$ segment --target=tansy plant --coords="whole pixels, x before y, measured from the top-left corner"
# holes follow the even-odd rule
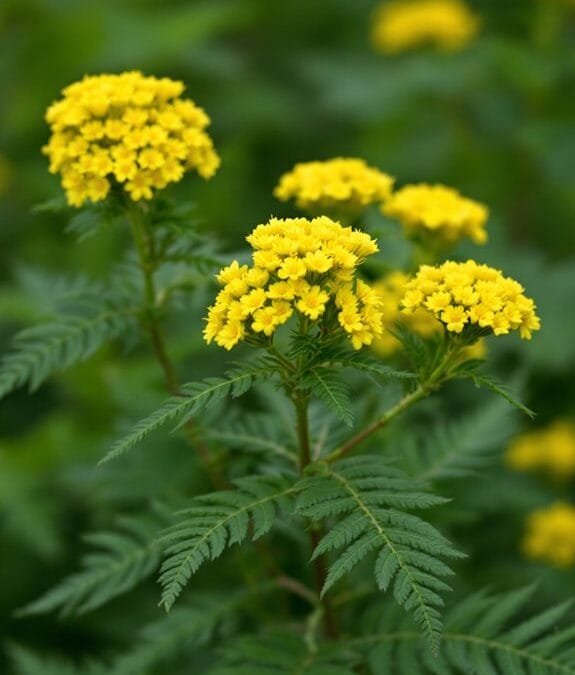
[[[188,211],[161,193],[190,168],[210,177],[219,162],[205,131],[207,116],[190,101],[181,99],[181,84],[130,73],[87,78],[68,88],[47,114],[53,133],[47,147],[52,170],[61,173],[68,200],[74,206],[104,200],[97,217],[112,216],[113,225],[129,224],[134,249],[103,284],[79,283],[71,304],[49,324],[20,333],[15,351],[5,357],[0,378],[2,394],[26,382],[34,389],[52,374],[88,357],[107,340],[145,335],[162,372],[170,397],[111,447],[103,461],[118,458],[147,438],[163,458],[165,449],[156,430],[177,427],[191,450],[177,461],[196,467],[194,483],[156,495],[157,508],[141,503],[119,529],[91,536],[95,549],[84,558],[81,569],[22,610],[27,615],[58,610],[71,615],[95,610],[127,593],[159,568],[161,604],[168,612],[145,627],[129,651],[92,660],[89,673],[170,673],[176,662],[190,673],[296,673],[348,675],[355,673],[575,673],[572,630],[557,627],[562,607],[528,618],[523,615],[529,592],[465,595],[444,612],[453,573],[463,554],[421,513],[447,502],[434,492],[435,479],[466,475],[475,457],[442,457],[432,468],[424,465],[432,453],[420,453],[418,472],[410,473],[396,444],[386,448],[382,430],[401,438],[410,409],[454,380],[466,379],[488,387],[525,411],[466,351],[482,336],[500,336],[517,330],[526,339],[540,326],[533,302],[518,283],[473,260],[424,266],[413,276],[401,278],[402,291],[390,314],[408,318],[402,325],[386,319],[386,299],[364,272],[364,261],[378,257],[379,244],[367,231],[338,222],[332,212],[310,218],[272,218],[247,235],[252,257],[220,264],[190,223]],[[390,199],[393,180],[359,161],[335,160],[324,179],[315,177],[318,166],[300,168],[281,181],[275,194],[321,211],[339,200],[352,210]],[[183,305],[172,301],[203,283],[210,268],[219,286],[202,327],[196,319],[186,321],[185,343],[204,334],[206,354],[231,351],[237,362],[227,374],[183,384],[170,352],[165,319]],[[385,362],[371,347],[391,335],[405,350],[404,370]],[[423,316],[434,328],[420,337],[408,317]],[[251,390],[242,407],[233,401]]]

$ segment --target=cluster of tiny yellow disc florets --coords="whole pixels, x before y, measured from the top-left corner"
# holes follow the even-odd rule
[[[462,0],[395,0],[381,4],[375,12],[372,30],[372,43],[377,50],[390,54],[394,54],[423,46],[430,45],[447,52],[460,50],[466,47],[477,34],[480,24],[479,19]]]
[[[383,202],[390,196],[394,180],[389,175],[367,165],[364,160],[355,158],[337,158],[325,161],[315,161],[296,164],[292,170],[282,176],[274,191],[274,196],[283,201],[294,199],[298,208],[313,214],[322,212],[343,211],[358,212],[370,204]]]
[[[528,557],[563,568],[569,567],[575,564],[575,509],[572,505],[562,502],[557,502],[551,506],[534,511],[527,517],[527,529],[522,544],[523,551]]]
[[[443,324],[430,312],[424,308],[417,308],[408,314],[401,312],[401,302],[403,298],[406,286],[410,280],[410,276],[400,270],[393,270],[382,279],[371,285],[381,298],[385,311],[383,316],[382,335],[375,339],[372,346],[375,352],[382,357],[388,357],[402,350],[402,343],[394,336],[393,331],[399,323],[404,326],[412,332],[425,339],[443,331]],[[484,358],[486,354],[486,346],[484,340],[480,340],[464,348],[462,355],[467,359],[477,359]]]
[[[523,339],[530,339],[532,332],[539,329],[540,321],[535,312],[536,308],[534,302],[523,294],[524,289],[517,281],[503,276],[501,272],[488,266],[479,264],[471,259],[464,263],[448,261],[439,266],[422,266],[415,277],[407,284],[402,302],[403,312],[408,314],[420,308],[425,308],[444,324],[448,332],[461,333],[467,325],[481,328],[485,334],[503,335],[517,329]]]
[[[219,165],[219,158],[205,129],[210,121],[205,112],[190,100],[180,98],[184,88],[183,83],[166,78],[146,77],[136,71],[115,75],[89,76],[63,89],[63,98],[48,107],[46,118],[52,133],[48,143],[43,149],[50,159],[50,172],[60,173],[69,205],[80,206],[87,200],[97,202],[106,198],[113,186],[121,186],[133,201],[152,198],[154,191],[181,179],[187,170],[195,170],[204,178],[212,177]]]
[[[270,336],[295,313],[305,322],[315,322],[327,328],[339,327],[348,335],[356,349],[371,343],[382,331],[382,301],[369,285],[356,277],[356,269],[366,257],[378,251],[376,242],[367,234],[339,224],[325,216],[309,220],[304,218],[282,219],[272,218],[268,223],[257,226],[247,239],[253,250],[253,266],[240,265],[235,261],[221,271],[217,278],[222,288],[209,312],[204,334],[207,343],[212,341],[229,350],[248,335]],[[332,321],[333,325],[327,326],[326,321]]]
[[[461,195],[454,189],[441,185],[416,184],[406,186],[397,191],[382,206],[383,213],[399,220],[408,236],[432,236],[447,244],[452,244],[464,237],[469,237],[475,244],[483,244],[488,240],[485,226],[488,216],[488,208],[482,204]]]
[[[539,429],[522,434],[515,438],[507,450],[505,458],[508,466],[519,471],[541,471],[549,474],[558,479],[565,479],[575,476],[575,424],[565,420],[557,420],[545,428]]]

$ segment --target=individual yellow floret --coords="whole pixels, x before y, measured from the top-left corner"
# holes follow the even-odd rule
[[[282,176],[273,193],[281,201],[295,200],[297,208],[312,214],[327,213],[345,213],[357,214],[369,204],[383,202],[390,196],[394,180],[386,174],[367,165],[364,160],[353,158],[336,158],[331,160],[310,162],[296,164],[292,170]]]
[[[416,276],[406,284],[401,304],[403,313],[408,316],[420,309],[425,309],[444,324],[448,332],[461,333],[468,326],[479,328],[483,334],[503,335],[518,329],[522,339],[530,339],[532,332],[539,329],[540,321],[535,312],[536,307],[532,300],[524,296],[522,287],[516,282],[503,276],[501,272],[477,263],[471,259],[464,263],[448,261],[441,266],[433,267],[425,265],[420,268]]]
[[[327,217],[323,216],[310,220],[299,218],[282,220],[273,218],[267,223],[259,226],[246,238],[254,250],[252,268],[234,261],[216,276],[222,288],[209,311],[204,336],[207,342],[213,341],[229,350],[248,335],[269,337],[295,313],[308,325],[310,321],[316,323],[328,334],[341,329],[347,334],[356,350],[382,335],[382,304],[379,295],[365,282],[354,277],[356,268],[369,255],[377,251],[377,244],[368,235],[343,226]]]
[[[563,420],[557,420],[547,427],[522,434],[513,440],[505,454],[506,464],[517,471],[541,471],[549,474],[558,479],[566,479],[575,476],[575,423]]]
[[[479,30],[480,22],[478,18],[462,0],[392,0],[377,7],[373,20],[371,37],[374,49],[389,54],[394,54],[428,45],[447,52],[455,52],[463,49],[473,40]]]
[[[51,136],[43,151],[50,158],[50,171],[61,175],[69,205],[80,206],[87,200],[95,202],[105,199],[112,189],[122,190],[134,201],[151,199],[155,192],[170,183],[179,181],[187,170],[195,170],[204,178],[210,178],[219,167],[219,158],[205,129],[209,123],[207,115],[191,101],[179,99],[184,87],[182,83],[163,78],[147,77],[136,71],[113,75],[88,76],[63,90],[63,98],[49,107],[45,117],[51,129]]]
[[[408,236],[422,238],[424,242],[431,238],[439,243],[450,245],[467,236],[476,244],[483,244],[488,240],[485,226],[488,216],[488,209],[484,205],[462,196],[454,189],[440,185],[416,184],[418,185],[408,185],[395,192],[388,201],[383,204],[382,209],[385,215],[399,220]]]
[[[527,517],[526,532],[522,544],[522,550],[526,556],[562,568],[572,567],[575,563],[575,508],[569,504],[562,502],[556,502],[552,506],[534,511]]]

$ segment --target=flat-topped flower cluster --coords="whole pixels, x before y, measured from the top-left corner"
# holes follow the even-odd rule
[[[575,508],[570,504],[563,502],[557,502],[549,506],[532,512],[527,519],[527,531],[523,540],[522,547],[524,552],[528,557],[546,562],[561,568],[569,567],[575,564]]]
[[[310,220],[304,218],[282,219],[273,218],[266,224],[258,225],[246,239],[254,250],[252,257],[254,266],[240,265],[235,261],[221,271],[217,278],[222,288],[209,312],[204,334],[207,343],[212,341],[229,350],[248,335],[260,334],[270,336],[295,313],[304,322],[316,322],[322,330],[343,329],[356,349],[369,344],[382,333],[382,303],[377,293],[365,282],[356,278],[356,269],[368,256],[378,252],[377,243],[367,234],[339,224],[325,216]]]
[[[467,46],[477,34],[480,24],[479,19],[462,0],[393,0],[382,4],[376,9],[372,30],[372,43],[376,49],[389,54],[393,54],[428,45],[447,52],[458,51]]]
[[[166,78],[146,77],[135,71],[116,75],[89,76],[65,88],[62,99],[51,105],[45,116],[53,134],[43,150],[50,158],[50,172],[60,173],[69,205],[80,206],[87,200],[97,202],[106,198],[113,185],[121,186],[132,200],[151,199],[156,189],[161,189],[170,183],[179,181],[187,170],[194,169],[205,179],[216,173],[220,161],[211,139],[205,130],[210,121],[205,112],[190,100],[179,98],[184,89],[183,83]]]
[[[382,209],[385,214],[400,221],[408,236],[432,234],[448,244],[454,243],[464,236],[469,237],[475,244],[483,244],[488,240],[485,226],[489,211],[483,204],[462,196],[454,189],[441,185],[415,184],[406,186],[395,192],[384,204]]]
[[[375,168],[368,166],[364,160],[355,158],[335,158],[330,160],[309,162],[296,164],[292,170],[282,176],[274,191],[275,197],[283,201],[295,199],[297,208],[314,214],[320,211],[330,212],[335,209],[341,209],[353,212],[358,212],[370,204],[384,202],[390,195],[395,179]]]
[[[424,308],[433,313],[445,326],[448,331],[454,333],[461,333],[466,326],[475,326],[484,329],[486,334],[502,335],[518,329],[522,339],[530,339],[532,332],[539,329],[540,323],[533,300],[523,294],[524,289],[517,281],[503,276],[501,272],[486,265],[480,264],[471,259],[463,263],[448,261],[439,266],[422,265],[417,274],[406,286],[406,291],[402,301],[403,312],[410,314],[420,308]]]

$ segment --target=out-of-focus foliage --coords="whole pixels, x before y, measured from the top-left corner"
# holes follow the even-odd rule
[[[437,509],[434,522],[470,557],[457,563],[456,597],[446,623],[449,633],[468,636],[447,651],[449,665],[459,669],[477,635],[496,651],[471,654],[479,665],[523,650],[517,669],[561,654],[561,633],[548,633],[563,610],[539,619],[533,632],[503,633],[508,620],[528,604],[533,613],[575,594],[575,568],[557,569],[522,556],[526,515],[559,500],[575,503],[573,481],[511,471],[501,459],[514,434],[575,417],[575,227],[575,59],[575,6],[563,0],[468,0],[481,22],[477,37],[462,51],[445,54],[426,47],[392,56],[376,52],[369,41],[375,0],[291,0],[282,4],[255,0],[3,0],[0,11],[0,352],[8,351],[14,335],[28,345],[49,336],[53,349],[39,348],[34,367],[13,358],[0,381],[0,389],[41,385],[32,395],[18,388],[0,402],[0,627],[6,649],[0,665],[18,675],[93,673],[189,673],[190,656],[199,673],[212,667],[210,644],[224,645],[225,673],[253,672],[253,664],[273,664],[277,644],[293,638],[272,632],[254,643],[249,631],[257,620],[273,624],[278,616],[268,597],[301,615],[309,599],[284,595],[280,581],[270,590],[253,572],[257,565],[274,565],[256,550],[230,555],[199,571],[198,583],[163,623],[159,619],[148,536],[164,525],[165,515],[208,490],[197,460],[177,435],[151,434],[117,462],[96,466],[115,441],[165,400],[161,376],[136,330],[128,330],[121,344],[106,341],[135,318],[115,315],[116,299],[101,280],[121,277],[128,293],[141,283],[126,252],[128,231],[117,221],[95,228],[95,216],[62,211],[63,195],[40,150],[49,136],[43,113],[63,87],[85,75],[135,69],[184,81],[187,95],[209,112],[211,133],[223,164],[209,184],[189,177],[171,188],[171,194],[192,211],[201,232],[215,234],[225,255],[244,246],[243,238],[270,215],[293,215],[293,206],[273,199],[273,187],[296,163],[342,156],[358,157],[405,183],[444,183],[489,206],[489,244],[472,255],[523,283],[536,300],[543,327],[526,349],[515,338],[487,341],[487,353],[500,377],[508,378],[537,416],[533,422],[464,383],[454,383],[443,395],[426,401],[404,422],[383,432],[376,449],[399,460],[400,467],[453,500]],[[272,455],[293,471],[293,419],[275,391],[258,385],[230,410],[215,397],[201,419],[207,438],[221,446],[220,464],[234,452],[236,478],[249,475]],[[174,264],[165,274],[196,291],[176,297],[179,311],[167,316],[172,351],[185,381],[227,376],[220,349],[206,350],[201,341],[202,318],[214,295],[207,261],[218,256],[201,237],[188,244],[199,256],[193,265]],[[349,673],[357,653],[369,653],[374,674],[385,650],[410,674],[412,643],[366,643],[345,645],[346,654],[317,652],[316,673]],[[365,220],[380,236],[383,263],[395,268],[408,258],[399,227],[372,207]],[[282,538],[272,539],[277,554],[295,576],[308,573],[292,555],[302,535],[281,521]],[[319,406],[312,409],[311,434],[318,452],[343,431]],[[535,595],[477,596],[457,614],[469,591],[486,585],[504,590],[538,579],[544,591]],[[389,390],[378,390],[352,405],[355,418],[364,421],[389,403]],[[55,311],[80,305],[86,317],[53,326]],[[299,640],[289,661],[278,665],[279,672],[291,672],[306,659]],[[392,610],[378,618],[381,634],[398,627]],[[149,529],[130,526],[130,516],[146,509]],[[470,243],[459,243],[453,254],[463,261],[472,251]],[[31,613],[37,611],[87,612],[76,618]],[[493,614],[500,601],[509,609],[499,622]],[[81,353],[85,361],[52,376]],[[378,607],[364,607],[375,640],[373,616]],[[238,590],[235,565],[244,575],[245,587]],[[346,616],[345,587],[337,598]],[[241,412],[257,409],[257,424]],[[82,275],[95,281],[87,287],[76,280]],[[219,593],[197,591],[218,584]]]

